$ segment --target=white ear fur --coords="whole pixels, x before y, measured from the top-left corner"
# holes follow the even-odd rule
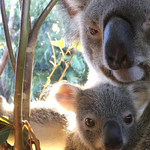
[[[132,97],[133,95],[133,101],[135,108],[137,112],[137,119],[139,119],[145,109],[147,105],[150,101],[150,86],[147,82],[141,83],[143,82],[138,82],[134,84],[129,87],[129,88],[131,92]]]
[[[75,11],[79,12],[80,11],[87,5],[89,5],[87,4],[91,1],[89,0],[63,0],[63,3],[66,3],[69,7]]]
[[[60,105],[65,109],[69,111],[73,111],[73,113],[76,109],[75,106],[76,108],[76,103],[77,97],[79,90],[79,88],[67,83],[57,83],[59,84],[55,84],[55,89],[54,94],[53,92],[55,98]]]

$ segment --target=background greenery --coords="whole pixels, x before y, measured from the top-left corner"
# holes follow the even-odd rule
[[[61,13],[57,10],[57,6],[53,8],[53,9],[46,19],[40,30],[38,37],[38,39],[35,51],[33,76],[32,87],[31,100],[38,98],[49,75],[52,71],[54,66],[51,62],[53,62],[53,55],[51,45],[48,38],[47,34],[50,34],[51,40],[53,41],[57,40],[60,41],[63,35],[64,27],[62,17],[59,13]],[[84,84],[87,80],[88,69],[86,64],[83,58],[81,51],[76,51],[76,52],[71,62],[69,67],[64,75],[63,79],[68,81],[72,83],[80,84]],[[1,76],[0,77],[0,94],[4,96],[10,103],[13,99],[14,91],[14,74],[10,64],[10,62],[8,58],[8,62]],[[30,13],[31,17],[31,21],[32,25],[33,25],[47,4],[48,4],[49,0],[43,0],[35,1],[37,0],[32,0],[31,3]],[[16,6],[14,20],[13,28],[11,32],[11,35],[18,32],[20,21],[20,14],[18,1],[17,0]],[[64,62],[61,62],[59,66],[58,66],[51,79],[51,84],[57,82],[65,68],[66,67]],[[5,39],[2,22],[0,19],[0,62],[3,55],[5,48]],[[61,59],[62,55],[62,54],[59,47],[58,46],[54,46],[56,57],[56,62],[57,62]],[[17,35],[13,41],[13,51],[15,56],[16,56],[18,49],[17,50],[18,44],[18,37]],[[9,19],[10,8],[11,6],[9,0],[5,0],[6,10],[6,12]],[[69,47],[66,43],[63,49],[64,53],[65,53],[68,48]],[[64,59],[65,61],[69,61],[70,57],[71,57],[69,53]],[[69,52],[73,53],[73,49]]]

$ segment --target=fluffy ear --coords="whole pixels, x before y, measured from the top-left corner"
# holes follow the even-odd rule
[[[149,84],[146,82],[136,82],[136,83],[132,85],[129,87],[131,92],[131,94],[133,97],[133,102],[136,109],[138,113],[137,115],[138,115],[137,117],[139,118],[142,114],[150,100],[149,101],[150,89],[150,84]]]
[[[67,10],[69,15],[70,15],[71,19],[72,18],[78,13],[84,9],[88,4],[90,0],[62,0],[62,2]]]
[[[59,10],[61,10],[63,16],[63,20],[64,20],[68,23],[65,23],[65,33],[64,33],[69,42],[79,42],[80,40],[80,34],[79,30],[80,24],[79,26],[80,22],[80,17],[81,17],[80,13],[85,9],[88,4],[89,4],[90,0],[61,0],[60,3],[61,4],[57,6],[59,6]]]
[[[77,96],[80,90],[79,88],[67,83],[59,83],[55,86],[57,86],[55,94],[54,93],[55,98],[60,105],[65,109],[69,111],[71,111],[75,112],[76,110]]]

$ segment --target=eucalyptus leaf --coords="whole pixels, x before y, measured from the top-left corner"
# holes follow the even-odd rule
[[[4,143],[8,138],[9,135],[11,131],[11,129],[6,127],[7,128],[2,128],[4,129],[0,131],[0,145]]]

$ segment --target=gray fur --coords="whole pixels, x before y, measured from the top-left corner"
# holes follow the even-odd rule
[[[133,137],[127,145],[125,149],[126,150],[130,149],[131,150],[149,150],[150,148],[150,114],[149,116],[150,112],[150,103],[149,103],[146,108],[141,117],[137,123],[136,128],[137,132],[136,130],[135,135],[133,135]]]
[[[131,146],[129,141],[134,138],[133,144],[135,142],[134,148],[140,138],[137,140],[134,136],[139,128],[142,133],[138,132],[139,135],[144,133],[140,128],[138,121],[137,111],[139,108],[133,106],[139,105],[138,102],[143,98],[145,103],[148,97],[143,96],[141,97],[137,97],[143,94],[144,92],[147,96],[147,91],[146,86],[137,86],[133,87],[121,86],[115,86],[107,84],[103,84],[89,89],[81,90],[71,85],[62,85],[60,88],[61,90],[57,92],[56,98],[60,104],[70,110],[75,112],[76,116],[77,126],[75,130],[68,138],[66,145],[66,150],[101,150],[106,149],[104,145],[104,127],[106,123],[110,121],[114,121],[118,123],[120,127],[123,140],[123,147],[115,150],[129,150]],[[92,118],[95,122],[96,126],[92,128],[85,126],[85,118]],[[132,123],[128,125],[124,122],[124,117],[130,115],[128,114],[132,114],[133,119]],[[64,102],[65,97],[68,97],[63,93],[61,93],[62,88],[70,87],[70,91],[65,94],[70,93],[69,98]],[[129,149],[125,149],[128,147],[129,145]],[[57,98],[57,94],[59,95]]]
[[[150,0],[120,0],[122,1],[114,0],[62,0],[68,4],[70,9],[77,12],[70,19],[70,29],[66,31],[70,39],[74,38],[73,40],[81,41],[83,48],[83,52],[86,60],[90,68],[94,69],[97,75],[98,81],[106,82],[110,81],[121,83],[128,83],[133,82],[139,80],[149,80],[150,62],[150,33],[149,35],[150,29],[149,19],[150,9]],[[133,35],[133,41],[131,41],[133,47],[134,59],[134,65],[129,69],[116,71],[109,68],[105,60],[104,55],[104,41],[103,37],[104,33],[104,28],[107,22],[111,18],[119,17],[128,21],[132,27]],[[93,26],[100,30],[101,38],[97,39],[93,38],[87,34],[87,28]],[[131,70],[131,74],[127,73]],[[103,75],[107,78],[102,78]],[[115,30],[114,33],[115,36]]]
[[[140,114],[139,111],[148,101],[149,92],[148,88],[149,84],[148,83],[142,84],[139,82],[134,85],[126,86],[115,86],[108,84],[103,84],[87,89],[83,90],[79,88],[69,84],[61,84],[58,90],[54,90],[57,101],[66,109],[73,111],[76,115],[76,128],[69,132],[67,129],[68,122],[73,120],[67,120],[66,116],[61,114],[56,110],[51,108],[50,106],[53,102],[40,101],[31,103],[30,123],[33,130],[36,136],[40,141],[42,150],[56,150],[73,150],[104,150],[104,126],[110,121],[116,122],[121,130],[121,136],[123,140],[123,147],[115,150],[132,150],[135,146],[140,147],[142,145],[138,143],[143,143],[143,137],[148,138],[146,130],[147,126],[146,121],[147,123],[147,116],[149,121],[150,119],[149,114],[144,112],[144,113],[140,119],[142,112]],[[12,113],[13,107],[8,104],[4,98],[0,97],[0,114],[8,116],[12,119],[14,114]],[[94,128],[90,128],[84,125],[84,120],[89,117],[95,121],[96,125]],[[124,122],[124,118],[129,115],[130,113],[133,118],[132,123],[128,125]]]

